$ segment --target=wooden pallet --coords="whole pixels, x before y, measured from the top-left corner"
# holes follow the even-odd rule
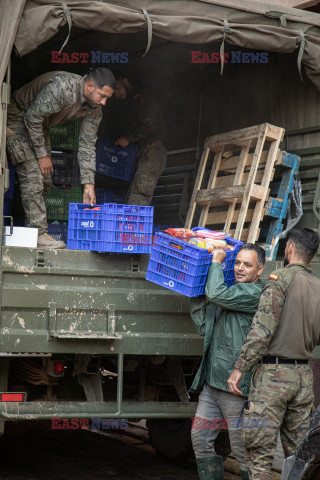
[[[269,193],[269,185],[274,173],[274,165],[279,154],[279,144],[284,135],[284,129],[266,123],[252,127],[213,136],[206,139],[185,225],[186,228],[191,228],[196,210],[197,205],[201,207],[201,214],[198,224],[203,227],[209,227],[215,230],[224,230],[235,238],[253,243],[258,239],[260,231],[259,227],[264,211],[264,205]],[[208,167],[210,170],[209,179],[205,178]],[[206,183],[206,188],[202,188],[202,183]]]
[[[276,175],[276,181],[279,176],[280,182],[274,182],[274,190],[276,194],[276,198],[272,197],[269,198],[265,206],[265,216],[273,217],[265,230],[266,241],[264,247],[266,251],[266,259],[275,261],[279,244],[275,244],[276,237],[283,231],[284,227],[283,223],[287,213],[289,202],[289,197],[294,187],[295,181],[295,175],[297,174],[300,164],[301,157],[285,152],[281,152],[277,164],[282,167]]]

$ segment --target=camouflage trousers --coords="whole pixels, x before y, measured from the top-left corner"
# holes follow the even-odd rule
[[[314,397],[313,390],[313,374],[311,368],[308,364],[287,365],[283,364],[270,364],[264,365],[260,364],[252,379],[248,407],[244,409],[242,427],[242,438],[246,453],[246,461],[250,480],[272,480],[271,469],[279,432],[286,457],[292,455],[308,429],[313,408]]]
[[[8,117],[8,124],[6,142],[8,155],[12,163],[15,167],[19,180],[22,204],[25,212],[26,226],[38,228],[39,235],[45,233],[47,229],[46,198],[51,188],[52,184],[51,175],[43,175],[38,165],[38,162],[29,140],[28,133],[24,124],[22,115],[17,112],[11,113]],[[48,132],[45,137],[46,148],[50,157],[50,138]]]
[[[159,177],[163,172],[167,162],[167,155],[165,147],[160,140],[142,148],[138,155],[138,164],[135,176],[129,190],[127,198],[127,204],[147,206],[150,205],[157,182]]]
[[[193,447],[196,458],[210,458],[215,454],[214,443],[219,433],[220,429],[228,429],[229,436],[232,452],[239,464],[241,471],[246,471],[245,458],[245,453],[241,438],[241,427],[242,413],[244,405],[247,401],[247,397],[237,397],[228,392],[220,390],[205,384],[199,396],[199,401],[195,417],[193,420],[191,435]]]

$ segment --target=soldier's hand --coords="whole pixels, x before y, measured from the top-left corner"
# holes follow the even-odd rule
[[[90,204],[92,207],[96,202],[96,198],[94,184],[85,184],[84,187],[83,199],[83,203],[88,204]]]
[[[121,137],[117,140],[116,141],[114,144],[117,146],[121,146],[122,148],[126,148],[124,147],[128,146],[129,142],[127,138],[128,137],[123,136]]]
[[[38,159],[38,164],[41,171],[43,175],[48,175],[52,174],[54,170],[53,167],[51,160],[48,155],[44,157]]]
[[[235,368],[227,381],[230,393],[234,394],[234,395],[238,396],[242,395],[242,393],[239,389],[239,384],[243,374],[240,370],[236,369]]]
[[[226,257],[226,253],[221,249],[215,249],[213,252],[212,263],[216,262],[221,264],[225,258]]]

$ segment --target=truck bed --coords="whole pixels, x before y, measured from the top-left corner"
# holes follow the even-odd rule
[[[67,250],[57,251],[12,247],[3,247],[1,270],[1,302],[0,355],[28,353],[40,354],[61,353],[115,354],[120,353],[130,354],[155,355],[202,355],[203,340],[196,332],[189,314],[189,299],[145,280],[145,276],[149,255],[111,254],[100,254],[93,252]]]

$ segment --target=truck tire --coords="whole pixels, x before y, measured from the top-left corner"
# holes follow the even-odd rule
[[[149,436],[151,444],[157,455],[179,465],[191,467],[195,466],[195,460],[191,438],[191,419],[150,419],[146,421],[149,429]],[[215,443],[215,448],[217,455],[221,455],[225,458],[230,454],[231,450],[227,431],[224,430],[219,433]]]

